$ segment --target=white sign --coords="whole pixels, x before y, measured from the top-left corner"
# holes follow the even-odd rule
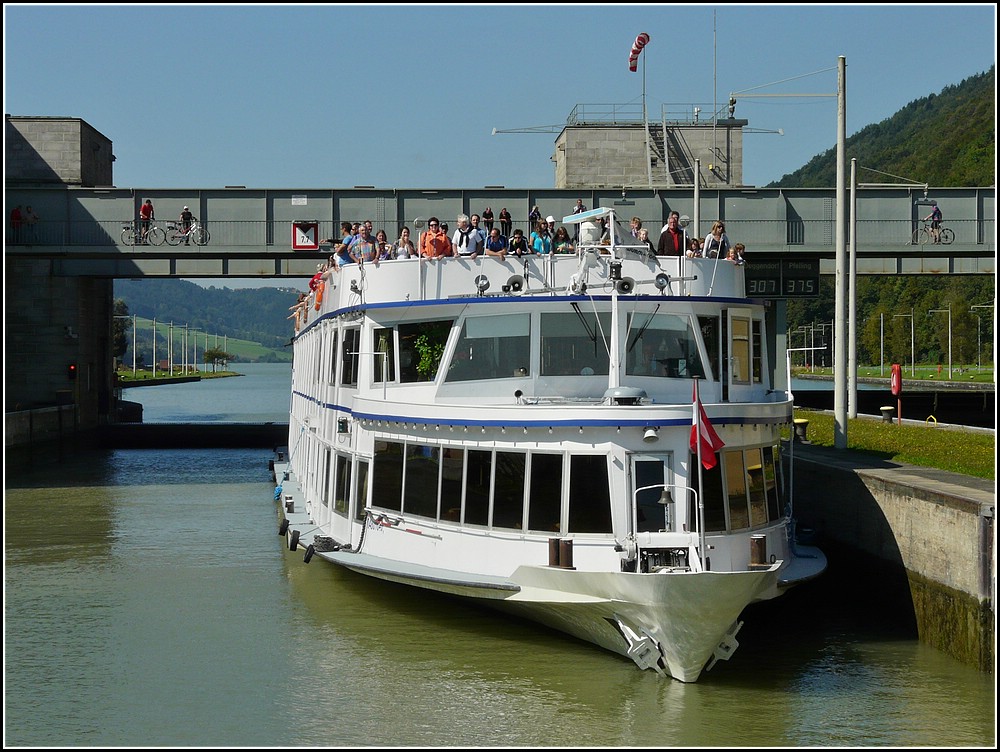
[[[312,221],[297,221],[292,223],[292,250],[317,250],[319,246],[318,237],[318,222]]]

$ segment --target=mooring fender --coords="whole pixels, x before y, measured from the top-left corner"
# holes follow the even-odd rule
[[[303,557],[303,561],[308,564],[315,553],[315,549],[314,545],[310,544],[307,548]]]
[[[289,525],[289,520],[286,518],[281,521],[278,533],[281,537],[285,535],[288,529]]]
[[[293,530],[290,537],[289,546],[289,550],[293,551],[297,550],[298,543],[300,535],[300,530]]]

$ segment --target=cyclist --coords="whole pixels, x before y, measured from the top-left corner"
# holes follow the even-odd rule
[[[141,243],[147,243],[151,220],[155,220],[155,214],[153,205],[150,199],[147,198],[140,208],[139,213],[140,217],[141,239]]]
[[[185,245],[189,245],[189,235],[192,224],[193,215],[190,211],[188,206],[184,206],[179,218],[184,236]]]
[[[943,218],[943,214],[937,204],[938,202],[931,200],[932,209],[929,215],[923,221],[931,221],[930,231],[933,238],[934,243],[941,243],[941,222]]]

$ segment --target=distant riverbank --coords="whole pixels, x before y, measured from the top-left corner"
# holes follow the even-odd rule
[[[198,372],[190,374],[175,376],[154,376],[150,373],[145,372],[139,373],[134,376],[130,373],[118,372],[118,387],[127,388],[196,382],[207,379],[241,376],[245,374],[229,371],[219,371],[217,372]]]

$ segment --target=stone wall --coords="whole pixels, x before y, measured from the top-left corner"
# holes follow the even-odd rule
[[[970,481],[971,489],[962,483],[963,476],[928,470],[918,474],[886,462],[886,467],[852,467],[847,463],[799,455],[795,461],[795,515],[801,525],[815,529],[819,541],[860,552],[905,572],[920,640],[984,671],[992,671],[994,659],[995,561],[993,546],[995,497]],[[860,580],[856,587],[866,588],[866,581]]]

